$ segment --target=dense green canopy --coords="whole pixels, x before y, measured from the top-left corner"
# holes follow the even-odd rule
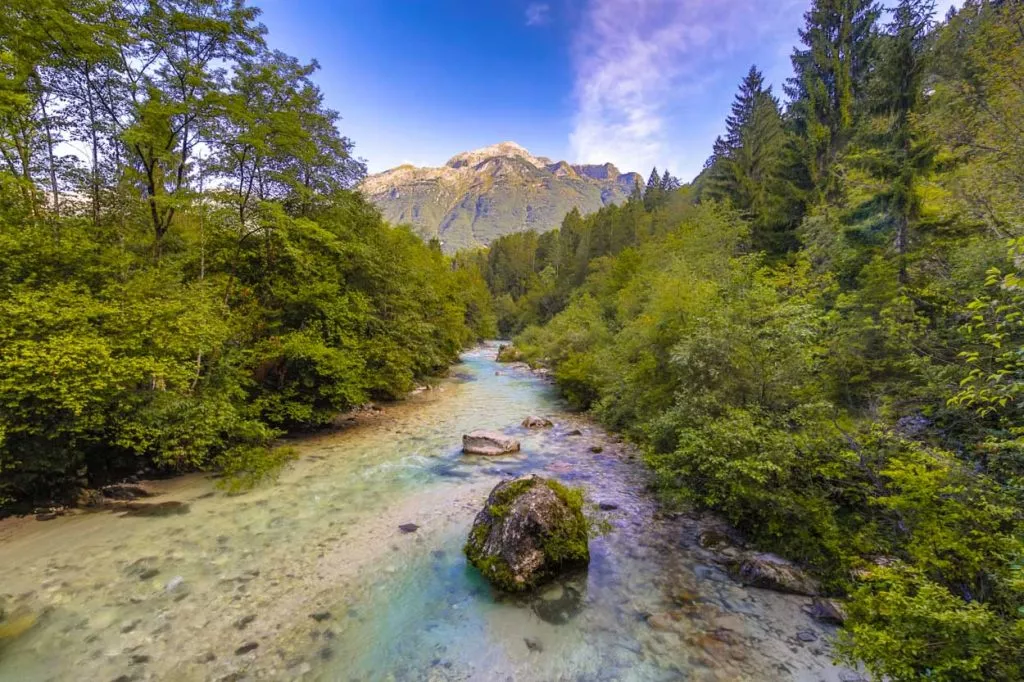
[[[374,399],[400,396],[424,377],[445,368],[465,345],[494,332],[486,286],[475,272],[453,268],[449,260],[406,230],[385,225],[376,210],[349,189],[366,172],[311,79],[317,67],[265,48],[257,10],[230,0],[176,0],[165,2],[18,0],[5,6],[0,38],[0,401],[0,507],[72,498],[77,489],[150,466],[169,471],[219,467],[243,480],[257,480],[288,454],[268,447],[282,430],[326,424],[342,411]],[[60,157],[60,149],[87,151]]]

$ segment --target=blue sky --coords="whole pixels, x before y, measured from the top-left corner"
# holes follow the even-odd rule
[[[654,164],[688,181],[699,171],[724,123],[737,83],[755,62],[777,90],[790,71],[789,58],[808,0],[254,0],[263,10],[271,46],[307,60],[317,58],[322,68],[316,77],[330,106],[342,114],[341,127],[374,173],[404,163],[436,167],[456,153],[511,139],[538,155],[575,162],[613,162],[621,169],[648,173]],[[940,16],[953,0],[940,0]]]

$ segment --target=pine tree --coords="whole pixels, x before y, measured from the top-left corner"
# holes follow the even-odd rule
[[[880,195],[892,232],[893,247],[899,260],[899,277],[904,283],[907,279],[906,260],[911,227],[918,218],[920,201],[917,192],[918,179],[931,165],[933,154],[932,144],[920,135],[912,120],[912,114],[921,104],[925,71],[925,42],[934,12],[934,0],[901,0],[892,11],[893,17],[881,46],[879,64],[869,84],[869,109],[879,123],[866,127],[861,148],[854,155],[854,161],[867,168],[872,175],[884,181],[886,189]]]
[[[651,172],[643,195],[644,205],[648,210],[651,210],[662,202],[664,192],[662,185],[661,176],[655,166]]]
[[[815,0],[810,10],[804,14],[805,26],[798,32],[805,49],[795,49],[791,59],[795,73],[789,80],[785,90],[791,101],[790,109],[800,142],[800,151],[812,185],[809,189],[816,191],[819,197],[834,197],[839,187],[834,172],[836,159],[851,138],[858,106],[864,99],[864,85],[875,43],[876,23],[881,10],[874,0]]]
[[[731,108],[731,114],[726,117],[727,132],[725,140],[725,144],[729,150],[736,150],[741,144],[742,130],[750,119],[759,96],[765,91],[763,74],[757,69],[756,65],[752,65],[741,83]]]

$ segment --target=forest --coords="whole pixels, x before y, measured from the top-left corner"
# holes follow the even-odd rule
[[[235,484],[253,483],[287,459],[289,449],[270,447],[285,432],[327,424],[342,412],[373,400],[402,396],[425,377],[445,370],[467,344],[494,334],[487,287],[476,271],[453,269],[448,259],[405,229],[391,227],[352,189],[366,171],[312,79],[318,67],[268,48],[257,9],[232,0],[15,0],[5,4],[0,39],[0,509],[28,511],[38,504],[73,501],[80,490],[138,472],[221,471]]]
[[[811,567],[832,594],[845,596],[848,613],[838,652],[849,663],[861,661],[878,680],[1024,680],[1024,179],[1024,4],[971,0],[939,21],[926,0],[902,0],[889,10],[866,0],[815,0],[805,15],[791,77],[776,91],[754,66],[740,83],[725,129],[698,179],[682,188],[657,169],[627,203],[584,217],[572,212],[555,232],[508,235],[484,251],[458,255],[464,267],[478,269],[493,293],[499,328],[531,364],[549,367],[567,399],[643,446],[660,494],[668,505],[717,511],[760,546]]]

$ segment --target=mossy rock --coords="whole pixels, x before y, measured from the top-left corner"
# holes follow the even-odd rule
[[[512,345],[499,345],[496,361],[504,363],[519,362],[523,361],[524,356],[519,349]]]
[[[483,509],[478,513],[464,548],[467,559],[494,585],[503,591],[518,592],[528,590],[566,571],[586,566],[589,562],[589,524],[583,513],[583,494],[581,490],[568,488],[556,481],[532,475],[500,483],[492,490]]]

